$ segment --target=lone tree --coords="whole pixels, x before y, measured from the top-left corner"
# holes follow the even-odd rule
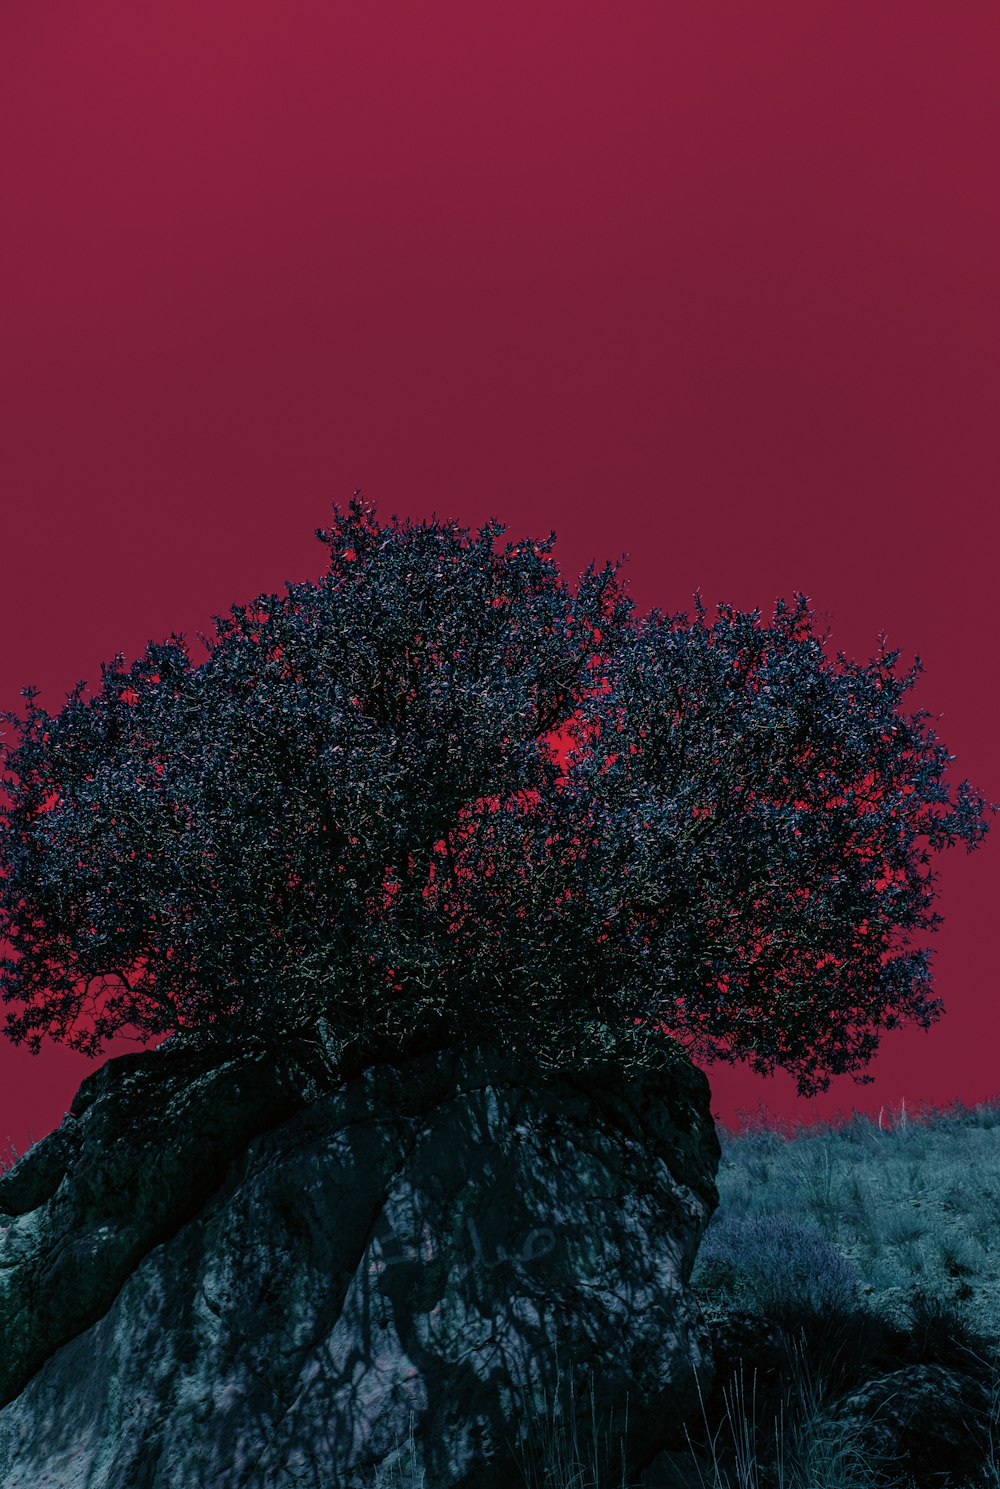
[[[862,665],[826,656],[804,596],[777,604],[769,626],[724,604],[711,624],[697,595],[696,614],[635,618],[614,566],[589,567],[570,596],[549,554],[556,537],[493,548],[505,526],[490,521],[474,540],[454,523],[380,525],[357,494],[318,537],[329,549],[329,573],[215,618],[206,661],[194,667],[182,634],[148,649],[126,672],[119,654],[89,701],[81,681],[51,717],[26,687],[27,716],[1,715],[18,730],[0,823],[0,931],[15,954],[1,959],[7,1035],[37,1053],[44,1034],[94,1056],[109,1036],[130,1027],[142,1042],[177,1031],[219,1047],[323,1035],[353,1067],[423,1049],[481,1043],[534,1052],[543,1065],[569,1067],[608,1055],[651,1065],[679,1052],[790,1070],[805,1095],[871,1060],[881,1031],[911,1019],[926,1029],[943,1008],[930,994],[929,951],[908,949],[908,931],[936,928],[931,853],[962,838],[970,851],[985,836],[987,803],[965,781],[951,794],[943,781],[950,758],[920,713],[897,710],[921,667],[897,677],[895,651]]]

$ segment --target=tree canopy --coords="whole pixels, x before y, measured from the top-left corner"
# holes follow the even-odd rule
[[[948,785],[949,756],[920,711],[899,708],[922,664],[901,675],[885,644],[868,664],[828,657],[804,595],[777,602],[770,623],[722,604],[711,621],[697,595],[695,613],[637,617],[615,565],[589,566],[571,595],[550,555],[556,537],[495,546],[505,527],[493,520],[474,539],[454,522],[381,524],[358,495],[317,536],[329,551],[328,573],[215,617],[206,661],[194,666],[183,634],[154,644],[128,669],[119,653],[90,699],[79,682],[55,716],[25,687],[26,717],[3,713],[18,739],[4,749],[8,805],[0,810],[0,932],[12,954],[1,958],[7,1036],[37,1053],[45,1035],[92,1056],[124,1028],[146,1041],[182,1030],[213,1045],[329,1035],[355,1066],[421,1049],[489,1042],[564,1068],[627,1050],[641,1065],[680,1047],[702,1060],[746,1058],[760,1073],[786,1068],[806,1095],[869,1063],[883,1030],[939,1018],[927,949],[910,949],[912,932],[935,929],[933,854],[961,839],[971,851],[988,831],[987,803],[967,782]]]

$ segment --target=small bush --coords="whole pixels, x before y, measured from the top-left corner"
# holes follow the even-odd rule
[[[707,1279],[735,1283],[735,1291],[745,1294],[759,1311],[779,1321],[834,1309],[849,1309],[855,1301],[861,1277],[851,1262],[815,1228],[805,1226],[784,1215],[720,1215],[707,1231],[698,1253],[698,1272]]]

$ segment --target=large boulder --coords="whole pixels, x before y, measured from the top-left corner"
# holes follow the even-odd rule
[[[981,1371],[961,1372],[939,1364],[913,1364],[875,1377],[836,1402],[828,1414],[851,1433],[869,1456],[896,1465],[919,1483],[952,1483],[951,1475],[981,1473],[986,1466],[991,1443],[992,1397]]]
[[[34,1146],[0,1181],[0,1405],[10,1402],[54,1351],[104,1315],[127,1279],[152,1248],[169,1240],[219,1188],[231,1164],[253,1137],[291,1117],[332,1078],[329,1062],[312,1072],[299,1044],[277,1054],[219,1061],[219,1056],[172,1040],[158,1050],[111,1059],[83,1082],[62,1125]]]
[[[66,1120],[0,1180],[0,1478],[3,1489],[269,1489],[297,1485],[360,1489],[391,1468],[401,1489],[510,1489],[528,1416],[573,1384],[580,1441],[587,1440],[593,1381],[602,1433],[623,1443],[636,1470],[652,1460],[712,1386],[709,1336],[688,1284],[697,1246],[717,1201],[718,1148],[705,1077],[685,1060],[656,1073],[623,1075],[610,1061],[579,1075],[543,1073],[532,1060],[494,1052],[436,1052],[372,1067],[351,1078],[301,1052],[225,1060],[173,1045],[109,1061],[85,1082]]]

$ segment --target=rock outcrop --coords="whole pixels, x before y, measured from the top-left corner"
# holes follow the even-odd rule
[[[973,1373],[961,1372],[936,1364],[917,1364],[874,1377],[836,1403],[830,1415],[851,1432],[869,1457],[893,1463],[918,1483],[942,1482],[952,1475],[982,1473],[991,1445],[991,1392],[988,1384]]]
[[[543,1072],[529,1059],[489,1052],[427,1054],[344,1078],[331,1062],[289,1046],[282,1056],[223,1060],[172,1041],[161,1049],[111,1060],[85,1081],[65,1121],[0,1179],[0,1479],[3,1489],[361,1489],[392,1468],[400,1489],[508,1489],[517,1482],[518,1447],[528,1416],[573,1381],[580,1441],[590,1434],[589,1382],[595,1382],[601,1431],[624,1443],[637,1471],[657,1454],[712,1386],[708,1333],[688,1284],[698,1242],[715,1206],[719,1153],[705,1076],[688,1064],[628,1078],[608,1063],[579,1076]]]

